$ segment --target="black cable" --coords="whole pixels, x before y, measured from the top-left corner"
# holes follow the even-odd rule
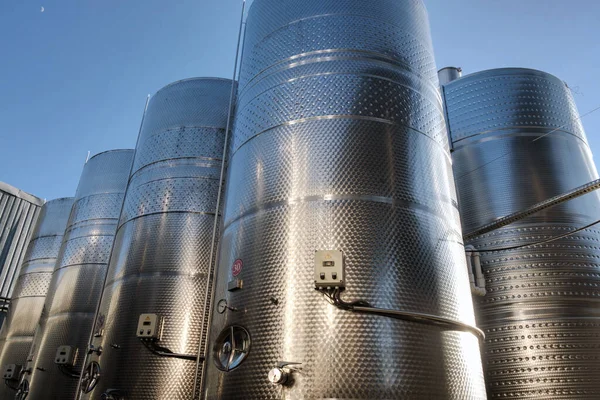
[[[5,380],[5,385],[12,390],[17,391],[18,391],[19,388],[17,387],[11,386],[10,382],[11,382],[10,380],[6,379]]]
[[[341,299],[340,294],[341,296],[341,291],[338,289],[334,289],[333,295],[333,299],[336,306],[343,309],[350,310],[354,307],[358,306],[363,307],[372,307],[368,302],[361,300],[359,300],[351,302],[346,302]]]
[[[465,331],[475,335],[483,340],[485,336],[484,332],[478,328],[452,319],[429,314],[404,311],[383,309],[372,307],[368,302],[361,300],[350,302],[346,302],[341,299],[339,289],[334,289],[332,293],[325,294],[333,301],[333,305],[344,310],[362,313],[378,315],[390,318],[404,320],[432,325],[448,329]]]
[[[549,238],[538,242],[502,248],[480,249],[476,249],[475,252],[484,253],[513,250],[550,243],[575,234],[591,227],[595,225],[600,224],[600,220],[597,221],[575,230],[567,233]]]
[[[74,379],[78,379],[80,378],[80,374],[74,372],[69,368],[64,365],[57,364],[59,365],[57,365],[62,374]]]
[[[147,349],[153,353],[162,357],[168,357],[196,361],[197,357],[194,355],[174,353],[170,350],[166,348],[159,346],[152,342],[146,340],[140,339],[142,343]],[[201,360],[205,359],[202,356]]]
[[[76,373],[71,370],[64,365],[58,364],[57,363],[58,368],[61,372],[62,373],[67,376],[74,379],[79,379],[80,377],[80,373]]]

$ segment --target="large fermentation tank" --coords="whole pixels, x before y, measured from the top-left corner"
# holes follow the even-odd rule
[[[480,327],[486,332],[484,369],[490,398],[559,399],[600,399],[600,273],[600,229],[596,226],[550,243],[523,248],[481,254],[488,294],[476,302]],[[488,223],[594,180],[598,176],[570,89],[561,80],[544,72],[517,68],[490,70],[469,75],[446,85],[444,89],[451,135],[454,145],[453,160],[464,231],[471,232]],[[600,218],[600,197],[594,192],[475,238],[468,243],[482,250],[507,248],[534,243],[571,232]]]
[[[315,257],[332,253],[342,250],[345,259],[346,299],[361,299],[377,307],[438,316],[473,325],[474,319],[446,133],[426,10],[421,1],[373,0],[256,0],[249,9],[234,130],[232,139],[219,267],[214,302],[205,395],[210,399],[403,398],[485,399],[478,340],[473,333],[337,309],[315,289]]]
[[[48,293],[30,357],[31,361],[28,367],[31,375],[26,375],[24,386],[29,386],[28,400],[45,399],[71,399],[75,397],[76,389],[96,311],[104,281],[133,158],[133,150],[115,150],[98,154],[90,159],[84,166]],[[57,365],[55,357],[59,346],[69,346],[75,356],[73,365]]]
[[[198,78],[175,82],[158,91],[151,99],[144,119],[112,257],[94,332],[93,345],[104,349],[101,355],[95,354],[87,360],[92,374],[94,362],[100,365],[101,377],[95,387],[86,380],[82,385],[84,398],[100,399],[103,394],[125,394],[132,399],[183,399],[192,396],[196,361],[158,355],[147,349],[138,337],[138,321],[141,314],[155,314],[163,320],[161,338],[155,344],[172,352],[196,356],[200,341],[205,342],[206,330],[207,299],[212,279],[209,263],[229,105],[232,81],[213,78]]]
[[[5,183],[0,182],[0,327],[6,315],[6,307],[13,291],[19,269],[21,265],[32,233],[40,213],[40,208],[44,204],[43,200],[22,191]]]
[[[0,367],[2,371],[12,365],[24,367],[30,350],[36,328],[40,317],[67,223],[73,203],[73,198],[62,198],[47,202],[42,206],[40,215],[28,246],[14,291],[6,323],[0,332]],[[4,385],[0,385],[0,398],[7,399],[14,395],[14,389],[9,388],[19,385],[17,378],[10,380]]]

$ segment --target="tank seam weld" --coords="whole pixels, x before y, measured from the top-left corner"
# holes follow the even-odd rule
[[[440,143],[425,133],[410,126],[393,121],[388,120],[375,117],[341,114],[339,115],[327,115],[303,118],[289,121],[270,127],[259,132],[248,138],[234,150],[229,158],[230,162],[240,149],[245,146],[254,139],[263,134],[282,127],[286,127],[308,122],[326,120],[344,119],[376,122],[397,127],[402,127],[420,134],[424,136],[441,148],[443,154],[448,162],[452,163],[451,157],[448,153],[447,149]]]

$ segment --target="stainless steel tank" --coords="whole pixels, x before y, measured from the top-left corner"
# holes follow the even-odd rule
[[[485,399],[485,391],[477,336],[471,333],[419,323],[337,309],[315,287],[315,267],[345,264],[345,300],[360,299],[376,307],[441,317],[473,325],[474,318],[443,112],[425,7],[421,1],[373,0],[255,0],[249,11],[228,173],[223,232],[210,335],[205,394],[209,399],[402,398]],[[329,253],[339,261],[315,262]]]
[[[142,126],[131,176],[94,332],[93,345],[105,349],[99,357],[96,353],[87,359],[92,375],[96,362],[102,371],[99,381],[84,380],[82,398],[100,399],[103,394],[124,395],[129,399],[183,399],[191,397],[196,364],[194,360],[158,355],[145,346],[138,336],[138,323],[141,314],[156,314],[162,321],[162,335],[154,344],[173,352],[196,357],[200,340],[205,341],[207,298],[212,278],[209,262],[229,104],[232,81],[214,78],[197,78],[176,82],[161,89],[151,98]]]
[[[51,282],[31,354],[28,369],[31,375],[26,373],[23,386],[29,386],[28,400],[43,399],[70,399],[74,398],[97,306],[99,301],[128,180],[133,158],[133,150],[115,150],[102,153],[90,158],[84,167]],[[59,346],[68,346],[57,360]]]
[[[490,398],[547,399],[600,399],[600,311],[598,300],[600,293],[600,246],[600,229],[596,226],[548,244],[481,254],[486,281],[487,295],[476,302],[479,326],[486,332],[484,369]],[[485,71],[466,76],[444,87],[451,136],[454,143],[453,158],[464,232],[470,232],[497,219],[594,180],[598,176],[571,92],[564,82],[549,74],[529,69],[508,68]],[[546,210],[505,227],[477,237],[468,243],[482,250],[509,248],[539,242],[586,226],[600,217],[600,200],[598,192],[593,193]]]
[[[20,373],[25,366],[38,322],[40,317],[67,223],[73,203],[73,198],[62,198],[47,202],[42,206],[40,215],[28,246],[11,301],[10,309],[5,324],[0,332],[0,370],[4,372],[12,369],[13,373],[11,379],[5,379],[5,384],[0,385],[0,398],[5,399],[14,397],[16,387],[19,383]]]
[[[0,181],[0,326],[4,320],[6,313],[6,307],[12,294],[21,265],[32,233],[40,213],[40,208],[44,204],[43,200]]]

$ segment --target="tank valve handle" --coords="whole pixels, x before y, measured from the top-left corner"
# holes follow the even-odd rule
[[[291,374],[299,368],[289,368],[289,366],[297,365],[301,365],[303,363],[280,361],[282,362],[278,362],[277,367],[270,370],[268,374],[268,378],[271,383],[275,385],[286,385],[288,382]]]

